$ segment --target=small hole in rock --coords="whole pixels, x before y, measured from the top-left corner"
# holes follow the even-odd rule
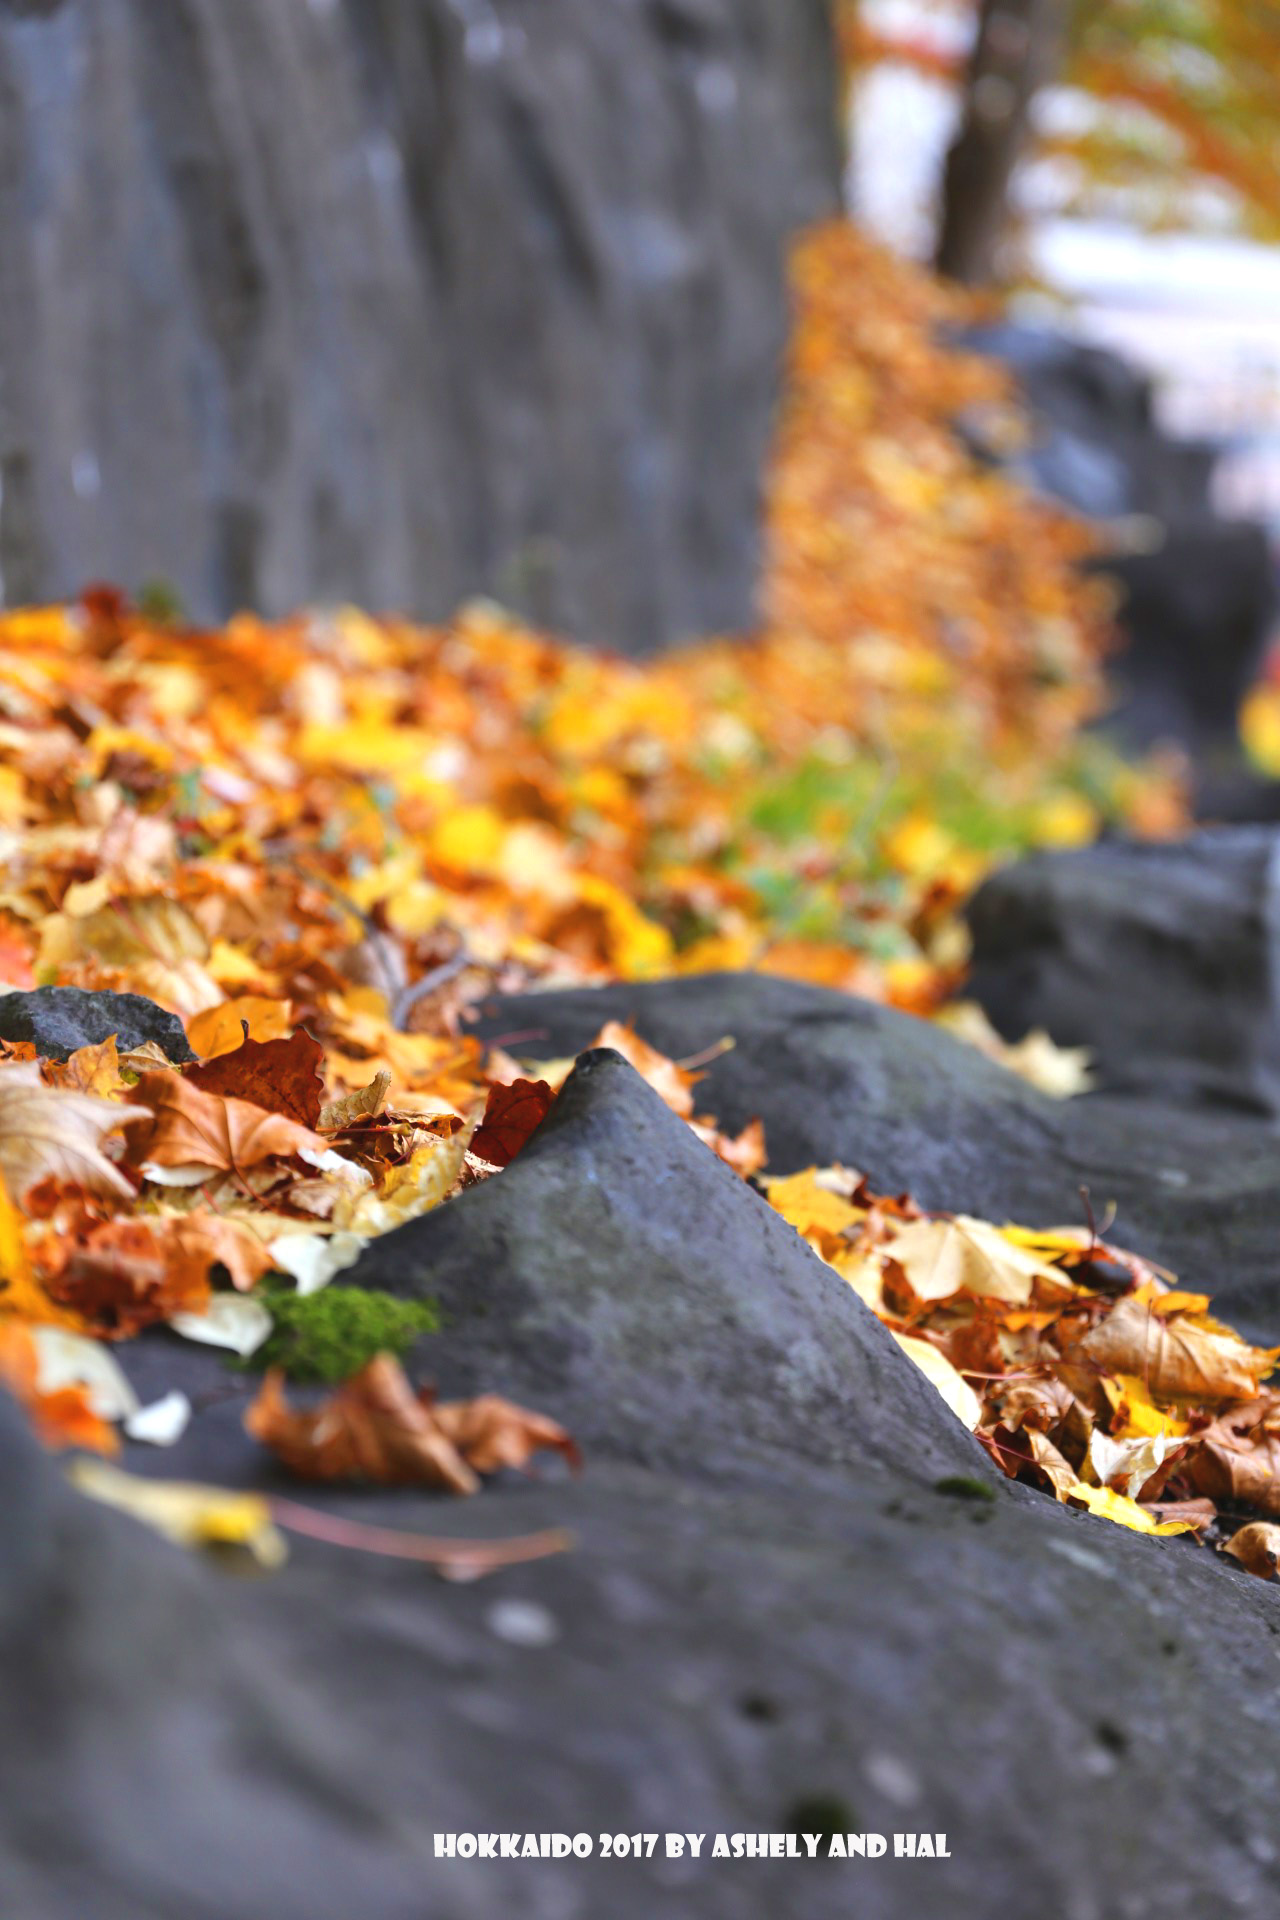
[[[774,1723],[782,1717],[782,1709],[779,1703],[767,1694],[756,1692],[749,1692],[739,1699],[739,1710],[743,1716],[751,1720],[763,1723]]]

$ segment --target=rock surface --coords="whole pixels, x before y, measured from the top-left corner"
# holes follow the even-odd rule
[[[1013,1040],[1040,1026],[1062,1045],[1087,1045],[1095,1052],[1095,1075],[1102,1086],[1168,1100],[1172,1105],[1209,1104],[1280,1118],[1280,841],[1273,830],[1243,828],[1200,833],[1179,844],[1109,843],[1078,851],[1036,854],[993,875],[977,892],[968,911],[974,951],[970,990],[1001,1033]]]
[[[312,0],[0,0],[0,571],[9,603],[73,595],[89,579],[170,582],[197,619],[339,600],[439,617],[481,589],[554,628],[631,650],[752,620],[759,491],[785,329],[784,245],[795,224],[836,211],[840,165],[827,0]]]
[[[611,1055],[593,1055],[514,1167],[380,1244],[368,1277],[414,1290],[435,1285],[455,1317],[418,1355],[447,1394],[486,1370],[584,1425],[586,1472],[500,1479],[475,1500],[292,1486],[293,1497],[370,1522],[468,1538],[567,1525],[575,1550],[471,1586],[443,1587],[418,1566],[301,1540],[281,1574],[240,1582],[141,1541],[132,1526],[59,1495],[0,1423],[0,1511],[10,1549],[0,1579],[0,1715],[25,1712],[2,1746],[19,1789],[0,1793],[0,1878],[32,1891],[15,1920],[80,1920],[89,1883],[109,1920],[205,1912],[335,1913],[363,1873],[351,1912],[400,1920],[402,1862],[415,1874],[416,1913],[507,1910],[639,1920],[764,1920],[780,1911],[879,1920],[1051,1912],[1077,1920],[1277,1913],[1273,1827],[1280,1752],[1272,1711],[1280,1594],[1184,1542],[1142,1539],[977,1470],[994,1500],[941,1490],[974,1449],[859,1305]],[[209,1352],[157,1334],[122,1350],[140,1388],[185,1384],[198,1412],[172,1455],[130,1446],[129,1468],[267,1487],[284,1484],[239,1427],[248,1389]],[[494,1831],[707,1834],[700,1860],[485,1862],[444,1879],[432,1833]],[[948,1860],[819,1862],[711,1859],[713,1834],[840,1831],[945,1833]],[[739,1017],[733,1072],[742,1092],[752,1039],[774,1042],[783,982],[683,982],[662,1018],[697,1022],[716,1006]],[[908,1024],[855,1005],[850,1051],[884,1058]],[[950,1041],[952,1093],[973,1060],[972,1105],[1003,1081]],[[357,1797],[370,1804],[374,1862],[348,1816]],[[810,1003],[810,1041],[838,1016],[827,994]],[[812,1091],[832,1123],[841,1085],[832,1073]],[[839,1424],[827,1382],[846,1368],[852,1385]],[[326,1772],[333,1727],[341,1728],[342,1786]],[[666,1395],[671,1435],[649,1434],[654,1405]],[[206,1816],[220,1834],[216,1864],[201,1850]],[[72,1831],[82,1883],[59,1867]],[[290,1878],[278,1894],[273,1863],[288,1849]],[[754,988],[771,1002],[744,1031]]]
[[[715,1158],[618,1054],[599,1049],[583,1055],[546,1121],[507,1172],[371,1246],[345,1277],[349,1281],[437,1301],[446,1330],[426,1343],[448,1369],[451,1393],[493,1390],[549,1408],[588,1443],[624,1457],[739,1473],[750,1463],[770,1472],[802,1452],[812,1465],[914,1458],[921,1472],[982,1471],[985,1460],[864,1304],[739,1176]]]
[[[1098,1218],[1117,1207],[1114,1239],[1167,1264],[1192,1284],[1214,1294],[1226,1316],[1254,1335],[1280,1341],[1280,1288],[1274,1250],[1280,1242],[1280,1137],[1241,1116],[1181,1109],[1166,1101],[1103,1095],[1054,1101],[930,1024],[837,992],[743,973],[513,997],[489,1004],[479,1030],[491,1038],[520,1033],[520,1053],[558,1057],[589,1044],[607,1019],[634,1019],[640,1035],[675,1058],[692,1057],[729,1034],[737,1045],[710,1063],[697,1090],[698,1104],[734,1131],[759,1114],[765,1122],[772,1172],[837,1161],[862,1169],[882,1191],[910,1189],[924,1205],[1044,1225],[1082,1220],[1081,1186],[1087,1186]]]
[[[175,1064],[195,1061],[180,1018],[141,995],[64,987],[45,987],[0,994],[0,1040],[32,1043],[41,1057],[64,1061],[79,1047],[100,1043],[115,1035],[121,1052],[153,1041]]]
[[[0,1397],[0,1824],[0,1872],[5,1912],[16,1920],[173,1920],[201,1912],[227,1920],[260,1920],[264,1912],[300,1920],[347,1920],[356,1911],[416,1920],[428,1884],[434,1912],[463,1916],[479,1909],[369,1795],[350,1770],[343,1726],[300,1680],[281,1682],[271,1651],[245,1634],[232,1590],[145,1530],[73,1495],[35,1445],[11,1402]]]

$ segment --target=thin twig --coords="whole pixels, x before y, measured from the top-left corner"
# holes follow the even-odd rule
[[[457,1581],[471,1581],[501,1568],[568,1550],[573,1544],[573,1535],[559,1528],[497,1541],[449,1539],[408,1533],[335,1516],[279,1496],[268,1496],[272,1517],[284,1528],[337,1546],[382,1555],[410,1559],[434,1566],[443,1577]]]
[[[392,1023],[397,1031],[406,1031],[408,1016],[416,1005],[464,970],[472,959],[464,944],[452,957],[429,971],[416,982],[400,991],[393,1003]]]

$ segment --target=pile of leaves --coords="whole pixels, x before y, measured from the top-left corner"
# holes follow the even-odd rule
[[[1254,1573],[1270,1578],[1280,1560],[1280,1389],[1265,1386],[1280,1350],[1254,1348],[1209,1314],[1209,1296],[1178,1289],[1174,1277],[1100,1238],[1093,1227],[1034,1230],[923,1210],[908,1197],[875,1196],[860,1175],[835,1166],[768,1181],[768,1199],[874,1311],[1006,1474],[1141,1533],[1192,1533],[1212,1539]]]

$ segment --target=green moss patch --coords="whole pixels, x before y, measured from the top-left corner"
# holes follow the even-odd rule
[[[401,1357],[420,1335],[439,1330],[439,1313],[432,1303],[404,1300],[383,1292],[334,1285],[307,1296],[269,1285],[260,1294],[276,1324],[268,1339],[243,1365],[257,1372],[268,1367],[281,1367],[292,1381],[335,1384],[351,1376],[382,1350]]]

